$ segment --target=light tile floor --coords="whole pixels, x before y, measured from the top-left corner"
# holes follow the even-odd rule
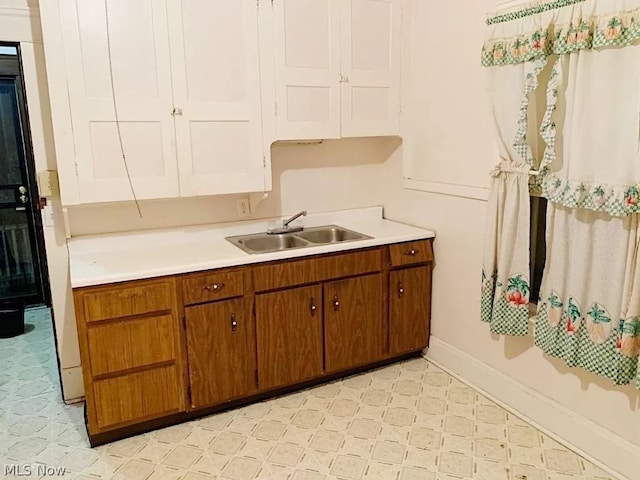
[[[423,359],[415,359],[282,397],[95,448],[89,449],[81,405],[66,406],[61,402],[49,312],[45,309],[27,311],[27,323],[35,327],[28,333],[15,339],[0,339],[0,475],[10,478],[3,465],[43,465],[66,468],[63,478],[92,479],[141,479],[318,480],[324,479],[437,480],[471,479],[484,480],[608,480],[612,477]],[[14,478],[40,478],[35,475]]]

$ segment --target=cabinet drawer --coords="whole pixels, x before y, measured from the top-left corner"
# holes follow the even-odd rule
[[[129,319],[116,322],[99,323],[88,326],[87,332],[90,359],[91,375],[96,376],[124,371],[131,369],[175,360],[174,323],[174,315],[169,314],[158,316]]]
[[[179,376],[176,366],[168,366],[137,373],[101,380],[94,383],[94,396],[97,424],[100,429],[106,429],[128,423],[144,421],[178,412],[185,409],[179,393]]]
[[[184,304],[188,305],[241,296],[244,294],[243,275],[243,271],[236,271],[234,272],[211,272],[200,274],[195,274],[184,277],[182,281],[183,297]]]
[[[432,262],[433,260],[432,240],[421,240],[419,241],[407,242],[390,246],[391,265],[395,267],[400,266]]]
[[[163,311],[172,309],[174,305],[174,294],[173,281],[164,281],[120,286],[102,290],[85,292],[83,296],[85,319],[87,323],[103,320]]]
[[[292,286],[312,283],[375,272],[382,270],[382,249],[373,249],[351,253],[317,257],[294,261],[287,261],[279,263],[258,266],[253,269],[255,291],[261,291],[270,290]]]

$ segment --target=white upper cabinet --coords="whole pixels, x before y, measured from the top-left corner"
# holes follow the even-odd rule
[[[399,133],[399,112],[401,0],[105,0],[85,0],[51,0],[41,3],[40,11],[52,108],[55,145],[64,205],[121,201],[148,199],[268,191],[271,187],[270,145],[273,141],[395,135]]]
[[[175,157],[174,132],[172,111],[171,72],[168,44],[166,7],[163,0],[109,0],[109,27],[115,96],[119,122],[115,122],[115,114],[109,65],[106,13],[104,0],[60,0],[61,33],[63,37],[69,100],[70,104],[79,202],[86,203],[129,200],[133,198],[121,152],[118,130],[118,123],[130,175],[137,197],[143,199],[175,197],[179,194]],[[58,162],[74,161],[68,158],[59,158]]]
[[[205,1],[183,0],[167,0],[169,19],[174,104],[178,112],[175,119],[177,153],[181,195],[185,196],[257,191],[264,189],[264,162],[260,89],[260,65],[258,37],[258,10],[256,0],[211,0]]]
[[[274,13],[276,84],[276,106],[277,139],[340,138],[340,4],[342,0],[275,0],[274,5]]]
[[[342,137],[380,136],[397,134],[399,130],[400,98],[401,24],[401,2],[394,0],[350,0],[342,2],[342,49],[341,69],[343,77],[342,88]]]
[[[121,150],[125,153],[132,185],[138,199],[148,199],[261,191],[271,187],[269,154],[263,141],[261,91],[273,91],[272,75],[265,80],[260,79],[259,20],[265,22],[265,11],[272,15],[271,4],[250,0],[108,0],[108,27],[104,0],[53,0],[44,4],[41,14],[51,96],[68,97],[68,105],[60,101],[53,102],[54,132],[61,182],[65,187],[61,196],[65,205],[131,200],[133,196]],[[111,53],[116,115],[109,63],[109,46]]]
[[[277,140],[287,140],[394,135],[399,133],[400,89],[401,0],[274,0],[275,44],[274,52],[276,95],[275,115],[277,127]]]

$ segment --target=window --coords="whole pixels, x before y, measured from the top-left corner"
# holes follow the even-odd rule
[[[530,196],[531,211],[530,224],[530,274],[531,284],[530,303],[537,304],[539,298],[540,290],[546,259],[546,240],[545,236],[546,228],[547,199],[537,196]]]

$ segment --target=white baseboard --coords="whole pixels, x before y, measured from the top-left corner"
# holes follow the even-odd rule
[[[69,404],[73,403],[77,403],[84,400],[84,391],[82,369],[81,365],[76,367],[66,368],[61,369],[61,375],[63,396],[65,403]]]
[[[426,358],[464,383],[477,390],[507,410],[523,418],[544,433],[563,444],[617,478],[621,480],[637,479],[640,471],[640,448],[603,427],[525,385],[441,340],[432,336]]]

